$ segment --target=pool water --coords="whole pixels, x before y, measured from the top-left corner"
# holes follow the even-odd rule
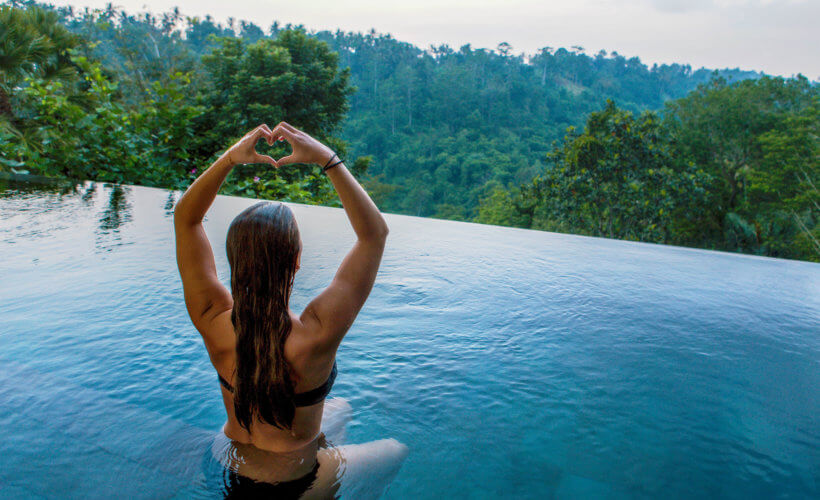
[[[339,375],[331,395],[348,399],[355,413],[347,431],[350,444],[393,437],[410,447],[405,463],[385,493],[385,498],[818,498],[820,488],[820,264],[393,215],[386,216],[391,232],[380,273],[370,298],[338,352]],[[155,189],[85,183],[34,184],[0,180],[0,498],[187,498],[212,496],[202,472],[202,451],[226,419],[216,377],[201,340],[187,318],[175,261],[171,210],[180,193]],[[300,309],[327,284],[355,237],[340,209],[293,204],[305,247],[293,297],[293,309]],[[223,240],[232,217],[256,200],[219,196],[204,224],[214,246],[220,279],[229,281]]]

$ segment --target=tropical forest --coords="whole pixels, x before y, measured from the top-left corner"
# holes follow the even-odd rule
[[[333,147],[385,212],[820,262],[820,86],[802,75],[787,78],[736,69],[693,69],[689,64],[646,64],[613,51],[590,54],[582,47],[544,47],[535,53],[521,53],[503,41],[494,49],[446,46],[419,47],[380,32],[315,31],[308,26],[274,23],[267,27],[232,18],[223,24],[210,17],[190,17],[176,9],[162,13],[130,13],[116,7],[80,10],[27,1],[11,1],[0,5],[0,172],[184,189],[230,145],[258,124],[288,121]],[[275,169],[268,165],[243,165],[233,171],[222,193],[338,207],[332,185],[317,166]],[[260,154],[287,155],[284,147],[258,144]]]

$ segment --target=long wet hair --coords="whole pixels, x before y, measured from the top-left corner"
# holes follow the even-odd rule
[[[294,394],[290,367],[284,356],[284,347],[292,327],[289,312],[289,300],[294,280],[301,242],[297,225],[290,209],[282,203],[262,202],[243,210],[231,223],[227,237],[227,255],[231,270],[231,286],[234,303],[231,318],[236,334],[236,376],[234,398],[234,411],[239,424],[249,431],[256,418],[280,428],[290,428],[295,414]]]

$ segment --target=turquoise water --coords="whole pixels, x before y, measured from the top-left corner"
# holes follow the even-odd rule
[[[347,442],[395,438],[409,446],[410,454],[385,496],[389,498],[818,498],[820,484],[820,264],[389,215],[389,244],[373,293],[338,353],[339,375],[331,395],[349,399],[354,411]],[[100,498],[181,498],[209,496],[201,470],[203,448],[225,420],[216,378],[199,337],[187,319],[175,263],[171,216],[176,194],[163,190],[90,184],[46,186],[0,182],[0,430],[0,498]],[[327,284],[354,237],[341,210],[291,204],[301,228],[305,248],[292,303],[298,311]],[[219,197],[205,224],[214,245],[220,279],[229,279],[223,241],[229,221],[253,200]]]

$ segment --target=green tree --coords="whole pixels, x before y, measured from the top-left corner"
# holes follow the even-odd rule
[[[15,121],[12,100],[14,89],[23,83],[27,77],[37,77],[47,80],[70,79],[76,76],[76,71],[70,60],[68,51],[79,44],[79,39],[58,22],[59,17],[56,13],[33,7],[24,10],[8,6],[0,6],[0,117]]]
[[[811,147],[816,147],[816,135],[806,123],[811,123],[812,111],[806,111],[817,103],[820,89],[803,77],[791,79],[764,77],[760,79],[729,83],[720,78],[699,87],[687,97],[668,103],[665,120],[671,134],[672,146],[678,157],[689,159],[712,176],[714,183],[708,188],[713,195],[708,214],[709,224],[704,225],[709,246],[772,255],[788,255],[783,246],[797,234],[809,235],[812,217],[807,208],[794,206],[795,201],[806,197],[795,192],[806,193],[815,174],[817,159],[811,157]],[[794,175],[800,165],[806,174],[799,178]],[[775,198],[779,204],[776,210],[772,202]],[[791,211],[802,215],[796,218]]]
[[[186,75],[177,74],[164,85],[155,82],[144,107],[129,108],[118,102],[116,84],[106,77],[100,64],[75,54],[71,62],[81,69],[86,89],[81,102],[75,99],[76,89],[60,81],[28,78],[24,90],[25,101],[29,103],[26,136],[9,134],[8,140],[0,149],[6,165],[26,168],[32,173],[73,178],[180,188],[193,176],[188,170],[198,164],[187,149],[193,143],[194,133],[186,123],[202,111],[185,103],[184,89],[188,80]]]
[[[619,109],[609,100],[604,110],[590,114],[582,133],[571,128],[563,142],[548,155],[548,166],[530,182],[509,192],[497,190],[484,199],[477,220],[481,222],[507,222],[531,228],[661,243],[678,243],[686,239],[686,227],[694,224],[705,201],[707,176],[693,167],[675,160],[670,152],[660,120],[656,114],[647,111],[636,118],[629,112]]]
[[[815,104],[795,113],[789,113],[771,130],[759,136],[762,158],[748,174],[748,205],[755,208],[755,222],[761,243],[769,255],[820,261],[820,140],[820,97]]]
[[[194,124],[199,140],[197,145],[199,156],[207,157],[260,123],[274,124],[284,120],[331,144],[343,158],[346,152],[344,143],[332,135],[348,109],[347,98],[353,90],[348,83],[349,70],[338,70],[338,57],[325,43],[309,37],[301,30],[280,31],[277,40],[263,39],[251,44],[236,38],[221,38],[219,47],[203,58],[204,69],[207,73],[207,85],[201,99],[206,111]],[[304,200],[306,193],[311,193],[319,199],[330,200],[331,189],[324,175],[314,170],[285,169],[278,171],[249,167],[240,172],[239,179],[234,185],[243,192]],[[358,171],[366,168],[367,159],[352,163]],[[250,184],[248,180],[256,177],[267,180]],[[281,147],[273,153],[279,156],[286,154]],[[284,189],[288,185],[299,185],[298,189]]]

